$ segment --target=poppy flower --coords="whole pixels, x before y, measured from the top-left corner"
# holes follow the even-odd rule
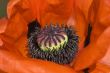
[[[110,60],[109,55],[110,37],[109,32],[110,34],[110,18],[109,20],[110,14],[110,0],[60,0],[14,0],[10,0],[7,6],[7,18],[3,19],[0,19],[0,71],[2,72],[17,73],[80,73],[80,71],[82,71],[87,68],[90,73],[97,73],[101,72],[106,73],[110,72]],[[78,45],[79,47],[77,56],[74,58],[73,63],[72,61],[70,65],[60,65],[53,62],[42,60],[37,59],[33,59],[28,56],[27,57],[28,49],[27,45],[28,41],[27,36],[30,25],[28,24],[35,20],[39,22],[41,28],[44,28],[46,24],[50,24],[50,23],[54,24],[58,23],[60,27],[62,23],[63,24],[67,24],[65,26],[72,26],[73,30],[75,27],[76,33],[79,37],[79,43]],[[47,48],[43,49],[42,48],[42,44],[38,42],[41,41],[39,38],[36,41],[41,45],[40,49],[44,50],[48,50]],[[90,39],[88,45],[84,47],[84,44],[86,39]],[[91,34],[88,35],[88,31],[90,28],[88,28],[89,24],[91,28],[92,27]],[[67,38],[65,33],[63,32],[59,33],[62,37],[62,33],[63,33],[63,37]],[[46,35],[41,32],[41,35]],[[64,43],[68,40],[63,40]],[[54,49],[53,48],[49,46],[50,49]]]

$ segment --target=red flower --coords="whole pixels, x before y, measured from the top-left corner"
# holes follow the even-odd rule
[[[10,0],[7,7],[7,12],[8,18],[2,19],[0,21],[0,71],[4,72],[15,73],[75,73],[74,70],[78,73],[78,72],[83,70],[84,69],[89,68],[91,73],[97,73],[101,72],[106,73],[110,72],[110,47],[109,49],[110,43],[110,0]],[[27,56],[27,35],[28,23],[29,23],[34,20],[38,20],[42,27],[46,24],[52,23],[56,24],[57,22],[60,24],[65,23],[63,24],[71,25],[77,30],[77,34],[78,34],[80,38],[79,41],[79,53],[78,55],[71,65],[68,66],[60,65],[50,62],[36,59],[32,59]],[[87,34],[88,24],[92,25],[92,30],[90,38],[90,42],[88,46],[84,48],[84,42],[86,38]]]

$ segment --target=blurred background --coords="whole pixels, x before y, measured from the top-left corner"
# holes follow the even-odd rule
[[[6,13],[7,11],[6,10],[7,4],[9,0],[0,0],[0,18],[4,17],[5,15],[6,17]]]

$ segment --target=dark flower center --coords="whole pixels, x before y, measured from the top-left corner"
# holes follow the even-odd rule
[[[29,26],[28,35],[28,41],[29,53],[30,57],[40,59],[54,62],[60,64],[67,64],[71,63],[75,56],[76,56],[78,49],[78,36],[76,34],[75,30],[73,28],[66,26],[61,26],[55,25],[57,26],[50,25],[46,26],[43,28],[38,27],[38,23],[34,22],[35,23],[31,23]]]
[[[46,27],[42,30],[41,30],[39,35],[37,37],[37,42],[39,46],[42,50],[46,51],[51,50],[49,51],[54,50],[59,50],[60,49],[67,44],[68,40],[68,39],[67,35],[63,29],[53,26],[49,26],[48,28]]]

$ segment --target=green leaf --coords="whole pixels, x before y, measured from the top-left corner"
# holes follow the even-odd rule
[[[7,6],[8,0],[0,0],[0,18],[1,18],[5,16],[6,16],[7,12],[6,10]]]

